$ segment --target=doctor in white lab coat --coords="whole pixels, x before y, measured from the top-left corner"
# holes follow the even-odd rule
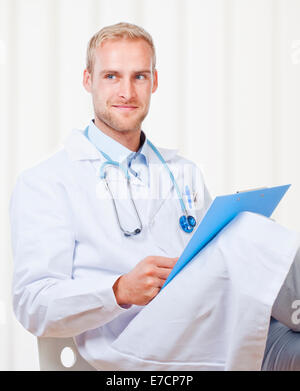
[[[140,127],[149,109],[150,99],[158,84],[154,49],[151,38],[145,31],[134,25],[118,24],[103,29],[90,40],[83,85],[92,94],[95,117],[85,130],[73,130],[60,151],[41,163],[19,175],[12,195],[10,208],[12,241],[14,260],[13,305],[16,316],[23,326],[36,336],[55,337],[74,337],[80,354],[98,370],[189,370],[260,370],[262,363],[273,305],[294,260],[299,244],[298,235],[267,218],[250,213],[243,213],[232,222],[161,291],[162,286],[192,234],[184,232],[179,225],[182,209],[174,183],[165,165],[147,142],[148,138]],[[211,201],[200,170],[191,162],[179,156],[176,151],[158,148],[165,162],[172,171],[188,213],[196,219],[196,229]],[[104,165],[108,160],[119,163],[120,167]],[[101,176],[104,168],[108,191]],[[126,174],[130,180],[129,190],[126,183]],[[126,237],[123,231],[135,233]]]

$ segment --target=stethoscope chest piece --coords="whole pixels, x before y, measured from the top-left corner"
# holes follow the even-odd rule
[[[188,216],[184,215],[180,217],[179,222],[180,225],[183,231],[187,233],[191,233],[196,225],[196,221],[194,217],[190,215]]]

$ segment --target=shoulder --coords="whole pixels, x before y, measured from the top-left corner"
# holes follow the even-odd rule
[[[71,162],[64,148],[61,149],[42,160],[33,166],[22,171],[16,178],[12,191],[11,199],[18,198],[23,202],[27,201],[32,203],[37,202],[41,203],[51,199],[56,202],[58,202],[58,195],[60,194],[64,196],[72,177],[71,172]]]
[[[196,167],[196,165],[193,161],[186,158],[177,152],[180,150],[176,149],[171,149],[160,147],[156,147],[156,148],[168,165],[169,164],[177,164],[182,165],[187,164]]]
[[[160,152],[167,164],[174,167],[176,166],[179,168],[183,169],[185,168],[201,174],[199,175],[202,175],[199,166],[193,161],[189,159],[178,153],[180,151],[177,149],[170,149],[158,147],[158,151]]]
[[[60,178],[67,177],[70,169],[71,162],[64,148],[61,148],[60,150],[52,154],[48,157],[35,164],[35,165],[22,171],[18,177],[26,180],[44,179],[46,181],[54,181]]]
[[[12,219],[17,215],[22,215],[23,211],[28,214],[33,212],[42,214],[46,211],[53,210],[59,210],[61,214],[68,209],[70,174],[69,166],[71,163],[68,158],[65,150],[61,149],[47,158],[41,161],[32,167],[21,172],[17,177],[12,190],[9,203],[10,214]]]

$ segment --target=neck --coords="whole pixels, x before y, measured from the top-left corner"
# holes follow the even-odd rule
[[[96,117],[94,121],[97,128],[99,129],[108,136],[110,137],[124,146],[128,149],[135,152],[138,151],[140,144],[141,129],[133,131],[127,130],[129,131],[118,131],[108,126],[103,122]]]

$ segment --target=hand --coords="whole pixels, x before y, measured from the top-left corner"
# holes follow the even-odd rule
[[[174,258],[163,257],[157,256],[148,256],[137,264],[134,269],[118,278],[113,287],[113,288],[118,305],[126,305],[130,304],[141,305],[146,305],[157,295],[177,261],[180,257]]]

